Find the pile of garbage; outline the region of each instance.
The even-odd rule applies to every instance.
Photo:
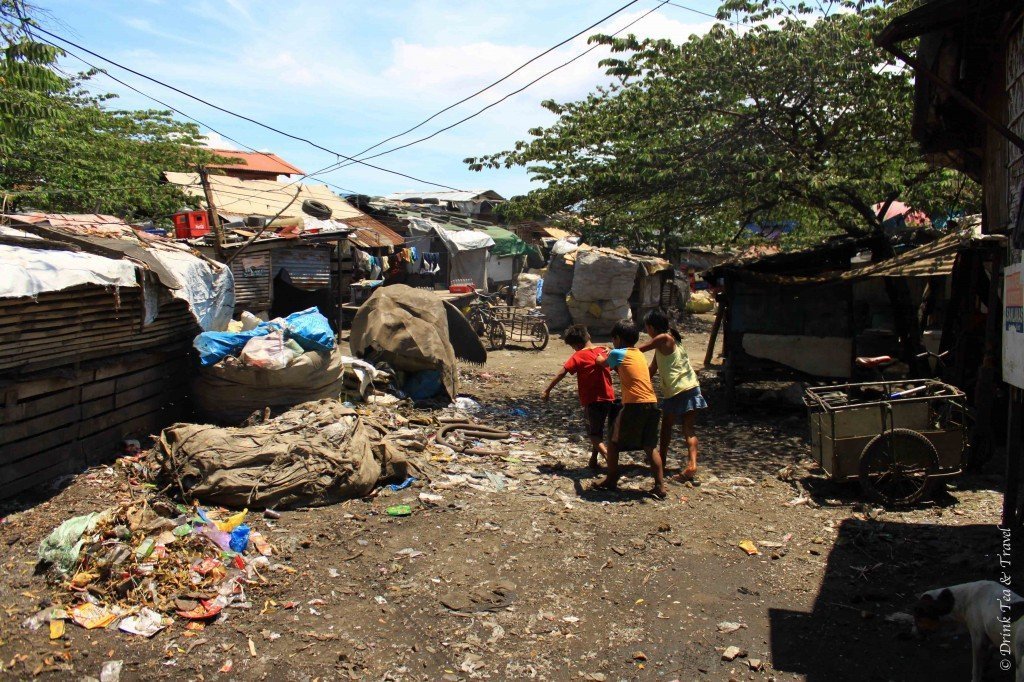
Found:
[[[336,346],[333,333],[326,318],[314,307],[264,323],[250,314],[243,314],[242,331],[206,332],[196,337],[193,345],[199,353],[200,367],[191,387],[194,400],[203,418],[222,423],[239,423],[254,413],[268,408],[279,411],[307,401],[344,396],[348,400],[362,401],[386,393],[393,380],[393,374],[356,358],[342,355]]]
[[[201,630],[220,616],[224,608],[249,608],[248,591],[267,581],[263,573],[288,567],[270,564],[274,550],[264,537],[245,524],[246,511],[235,513],[174,504],[165,500],[141,500],[66,520],[39,544],[38,559],[50,568],[49,577],[67,591],[67,601],[48,606],[27,619],[22,626],[35,630],[48,623],[50,639],[62,638],[67,620],[85,629],[117,629],[130,634],[151,637],[172,624],[176,618],[187,623],[187,630]]]
[[[581,248],[576,255],[571,288],[566,304],[575,324],[585,324],[593,334],[607,334],[619,320],[631,318],[629,298],[633,290],[639,267],[637,263],[609,249]]]
[[[235,428],[198,424],[176,424],[162,431],[154,449],[159,484],[168,485],[185,499],[235,508],[283,508],[326,505],[367,495],[382,481],[406,479],[414,465],[409,461],[408,452],[422,451],[426,443],[404,417],[389,409],[358,410],[337,400],[327,399],[299,405],[272,419]]]

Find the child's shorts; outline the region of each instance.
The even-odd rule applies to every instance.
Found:
[[[699,386],[693,388],[679,393],[662,401],[661,406],[662,411],[666,414],[681,415],[694,411],[708,408],[708,405],[702,394]]]
[[[657,447],[660,434],[660,422],[661,412],[656,403],[628,403],[623,405],[613,432],[612,441],[617,444],[620,451],[647,450]]]
[[[599,438],[603,439],[605,425],[607,422],[609,429],[609,434],[613,430],[615,421],[621,407],[620,402],[603,401],[588,404],[584,409],[584,412],[587,423],[588,435],[593,438]]]

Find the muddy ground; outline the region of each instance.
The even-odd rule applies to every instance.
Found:
[[[701,456],[698,486],[672,483],[666,502],[645,497],[651,478],[636,459],[619,493],[591,493],[574,384],[566,381],[545,405],[538,395],[569,353],[555,339],[545,351],[514,349],[493,353],[485,367],[462,367],[462,392],[482,403],[477,419],[515,431],[503,457],[434,457],[433,464],[469,483],[419,482],[409,489],[319,509],[285,512],[279,521],[253,521],[280,551],[275,560],[289,568],[268,573],[269,583],[249,590],[251,609],[234,609],[199,633],[187,631],[178,622],[151,639],[69,625],[62,640],[18,626],[50,599],[67,597],[35,571],[39,540],[63,520],[128,498],[129,485],[117,468],[95,468],[33,499],[7,503],[0,531],[0,609],[0,669],[5,677],[99,678],[104,661],[123,660],[121,679],[274,679],[283,680],[654,679],[967,680],[970,662],[966,637],[945,635],[918,642],[899,613],[908,610],[915,591],[998,575],[1000,478],[991,474],[957,479],[939,499],[906,511],[887,512],[862,503],[856,488],[831,483],[810,462],[803,408],[745,393],[735,415],[714,408],[719,387],[707,372],[703,384],[713,409],[699,422]],[[685,342],[695,360],[703,356],[709,318],[690,319]],[[495,610],[471,615],[447,607],[474,598]],[[405,501],[414,508],[409,517],[389,518],[384,508]],[[757,543],[762,554],[750,557],[736,545],[746,539]],[[444,502],[433,506],[418,500],[421,492],[443,495]],[[722,657],[730,645],[744,653],[730,662]],[[679,447],[670,462],[670,474],[680,470]]]

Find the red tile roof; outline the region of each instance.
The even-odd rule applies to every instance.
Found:
[[[233,158],[241,160],[243,164],[209,164],[210,168],[239,169],[271,173],[282,175],[305,175],[302,170],[286,162],[278,156],[270,153],[250,152],[216,149],[210,149],[209,151],[219,156]]]

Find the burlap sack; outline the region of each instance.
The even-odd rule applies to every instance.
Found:
[[[306,352],[284,369],[270,370],[241,365],[227,365],[223,363],[199,369],[192,383],[192,396],[201,418],[219,423],[239,423],[255,412],[269,407],[276,413],[303,402],[339,396],[344,390],[344,376],[345,370],[340,351],[336,347],[331,353],[315,351]]]
[[[239,428],[192,424],[175,424],[162,432],[154,449],[163,480],[187,500],[199,500],[202,504],[254,509],[326,505],[366,495],[382,477],[406,475],[404,452],[385,438],[385,429],[333,399],[301,405],[266,423]]]

